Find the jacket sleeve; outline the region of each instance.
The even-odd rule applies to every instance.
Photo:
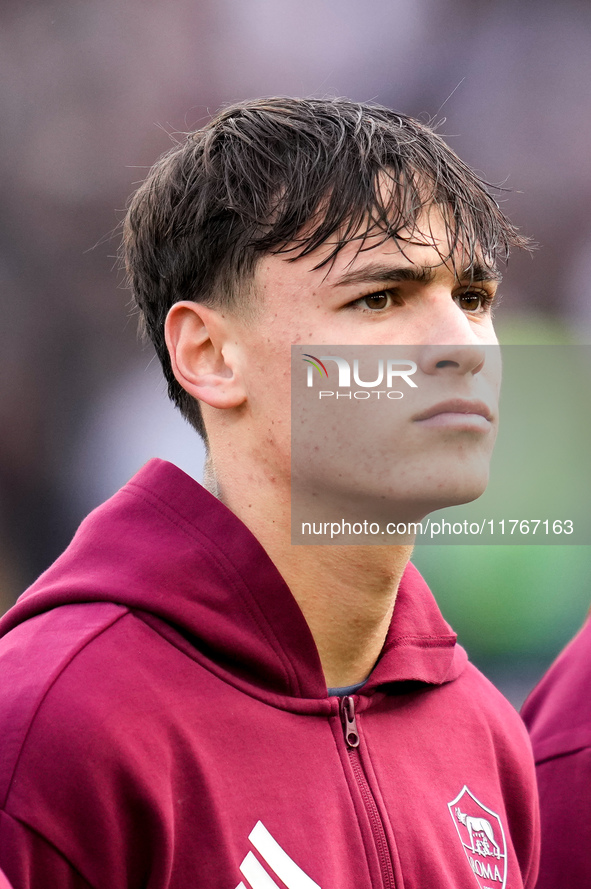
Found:
[[[519,815],[513,823],[513,837],[517,840],[516,849],[521,868],[524,889],[536,889],[540,864],[540,848],[541,840],[539,800],[535,769],[530,743],[524,730],[523,732],[524,739],[526,743],[526,755],[520,764],[520,769],[516,771],[511,783],[514,799]],[[523,781],[521,788],[517,788],[515,778],[520,771]],[[520,730],[524,726],[520,721]]]
[[[35,831],[5,812],[0,812],[0,867],[9,882],[3,881],[0,871],[0,889],[11,886],[15,889],[94,889],[91,885],[56,848]]]
[[[536,885],[537,889],[554,889],[558,886],[590,887],[589,860],[591,845],[591,748],[585,747],[579,750],[551,757],[538,763],[537,769],[542,817],[542,855],[539,880]]]

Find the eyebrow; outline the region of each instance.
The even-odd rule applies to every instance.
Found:
[[[436,275],[436,267],[411,265],[399,267],[381,263],[370,263],[362,267],[345,273],[336,280],[335,286],[342,286],[366,283],[379,283],[414,282],[424,284],[432,283]],[[500,283],[503,277],[497,268],[475,262],[468,268],[460,270],[456,277],[458,281],[485,282],[489,281]]]

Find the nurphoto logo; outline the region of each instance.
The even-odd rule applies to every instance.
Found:
[[[360,400],[384,397],[396,400],[404,397],[404,392],[392,387],[402,381],[412,388],[417,388],[417,383],[410,378],[417,372],[417,363],[406,359],[378,359],[374,379],[361,379],[359,359],[355,358],[351,363],[341,356],[325,355],[318,357],[304,352],[302,359],[307,365],[307,388],[313,388],[316,377],[315,370],[323,382],[329,379],[329,372],[324,362],[334,362],[337,368],[331,368],[330,381],[339,391],[324,389],[318,391],[318,398],[355,398]],[[351,375],[354,384],[361,389],[352,390]],[[379,389],[380,385],[386,388]]]

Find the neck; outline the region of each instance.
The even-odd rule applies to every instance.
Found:
[[[373,546],[289,546],[269,553],[286,580],[306,619],[316,643],[328,688],[362,683],[371,672],[381,652],[389,628],[399,583],[412,551],[410,546],[377,547]]]
[[[290,588],[304,615],[316,643],[328,688],[351,685],[365,680],[372,670],[381,652],[389,627],[399,583],[412,551],[412,546],[402,545],[380,546],[295,546],[291,544],[289,493],[280,485],[270,485],[253,474],[246,474],[239,479],[235,473],[227,476],[232,482],[225,485],[223,475],[216,466],[217,495],[250,529],[268,553]]]

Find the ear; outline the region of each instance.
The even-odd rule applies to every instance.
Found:
[[[214,407],[223,409],[236,407],[246,401],[246,393],[240,370],[239,347],[230,330],[230,323],[227,317],[219,311],[192,301],[182,301],[174,304],[169,311],[165,324],[165,337],[174,375],[181,386],[193,397]]]

